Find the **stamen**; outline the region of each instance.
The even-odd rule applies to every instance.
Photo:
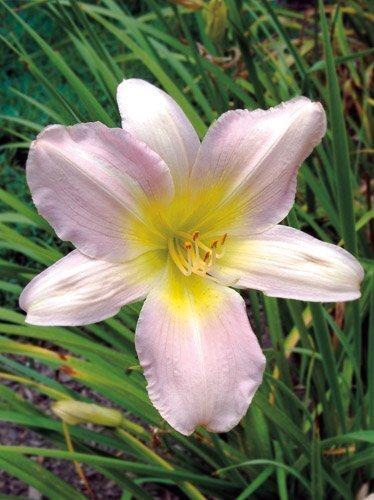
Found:
[[[227,237],[227,233],[226,233],[221,237],[220,241],[221,247],[221,252],[216,254],[216,256],[218,259],[223,257],[226,251],[226,247],[224,245],[226,241]]]
[[[198,235],[197,235],[195,240],[193,240],[193,236],[191,239],[191,235],[185,232],[176,232],[175,234],[179,237],[188,240],[192,239],[199,248],[203,250],[208,251],[211,249],[208,247],[198,239]],[[196,230],[194,234],[197,232]]]
[[[233,278],[229,280],[228,279],[226,280],[217,276],[215,276],[207,274],[206,276],[205,274],[205,278],[214,281],[214,282],[224,286],[228,286],[232,287],[236,285],[239,282],[240,278],[240,277]]]
[[[231,287],[236,285],[240,280],[240,276],[227,276],[223,273],[217,269],[213,271],[208,275],[205,277],[212,279],[217,283],[218,283],[225,286],[229,286]]]
[[[194,238],[194,255],[193,262],[196,268],[200,268],[201,264],[201,262],[198,245],[197,240],[197,236],[195,240]],[[194,235],[195,237],[195,234]]]
[[[191,259],[190,251],[192,247],[192,245],[191,244],[191,248],[186,248],[187,252],[187,261],[185,255],[183,252],[182,247],[177,243],[179,242],[175,242],[177,253],[179,257],[181,264],[186,271],[186,276],[190,276],[192,272]]]
[[[181,271],[183,275],[188,276],[190,275],[183,265],[183,260],[180,255],[176,252],[173,239],[169,239],[168,243],[168,247],[169,253],[177,267]]]
[[[193,273],[197,275],[211,280],[217,283],[232,285],[236,283],[235,279],[228,282],[225,278],[217,273],[216,264],[216,259],[220,259],[226,251],[224,245],[227,237],[227,233],[223,234],[220,238],[211,241],[209,247],[199,239],[199,231],[195,230],[192,235],[186,232],[175,232],[173,237],[169,239],[168,243],[169,255],[183,275],[189,276]],[[218,245],[220,245],[220,253],[217,252]]]
[[[190,276],[192,273],[192,267],[191,254],[191,250],[192,246],[190,243],[190,245],[186,247],[187,251],[187,271]]]
[[[213,246],[212,254],[211,263],[211,267],[214,267],[216,260],[217,254],[218,256],[216,249],[216,245],[214,248]]]

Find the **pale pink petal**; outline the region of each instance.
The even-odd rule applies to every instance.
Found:
[[[203,426],[213,432],[226,432],[233,428],[244,415],[262,379],[265,361],[257,340],[249,325],[244,301],[237,292],[201,278],[193,276],[186,279],[177,271],[180,276],[167,275],[149,294],[141,312],[135,336],[137,352],[147,380],[149,397],[162,416],[170,425],[183,434],[190,435],[197,426]]]
[[[360,284],[363,278],[363,269],[356,259],[346,251],[334,245],[320,241],[313,237],[295,229],[278,225],[270,230],[245,241],[233,241],[227,243],[227,252],[218,271],[228,279],[232,277],[240,277],[239,282],[234,286],[257,289],[263,291],[266,295],[308,301],[321,301],[328,302],[354,300],[360,296]]]
[[[160,155],[170,168],[177,188],[185,187],[188,180],[189,173],[194,163],[200,144],[199,139],[193,127],[178,104],[167,94],[153,85],[143,80],[137,79],[126,79],[118,86],[117,99],[122,121],[123,128],[145,143]]]
[[[70,241],[81,251],[89,256],[114,261],[126,260],[140,254],[149,248],[142,248],[138,240],[139,234],[144,234],[147,230],[147,222],[143,208],[149,204],[167,203],[173,197],[174,189],[169,169],[159,156],[142,143],[121,129],[110,129],[100,123],[89,123],[66,127],[55,125],[46,128],[32,144],[27,163],[27,178],[34,202],[40,214],[47,219],[54,228],[61,239]]]
[[[221,229],[232,234],[256,234],[269,228],[282,220],[288,213],[293,203],[296,189],[296,178],[298,167],[321,140],[326,130],[326,118],[322,106],[304,97],[299,97],[266,111],[262,110],[251,111],[245,110],[230,111],[221,116],[209,130],[203,142],[191,175],[191,190],[197,193],[196,198],[201,197],[201,193],[214,190],[217,198],[216,217],[222,219],[222,223],[227,225]]]
[[[26,323],[38,325],[82,325],[103,320],[116,314],[123,305],[145,298],[164,264],[162,257],[156,252],[150,252],[125,263],[112,263],[90,258],[75,250],[35,277],[26,287],[20,296],[20,307],[27,312]]]

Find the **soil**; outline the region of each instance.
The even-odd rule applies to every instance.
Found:
[[[50,443],[46,441],[38,434],[23,426],[10,423],[2,423],[0,427],[0,444],[5,445],[12,445],[36,447],[52,447]],[[120,499],[122,493],[121,488],[101,474],[87,466],[83,466],[84,473],[91,488],[97,500],[106,499],[110,500]],[[74,466],[73,462],[61,461],[37,456],[36,460],[48,470],[74,487],[84,494],[84,488]],[[35,499],[42,498],[40,494],[20,480],[0,469],[0,494],[4,494]],[[51,415],[50,406],[52,400],[46,396],[23,385],[13,382],[3,382],[10,388],[25,399],[47,413]],[[89,397],[98,403],[109,407],[108,401],[89,390],[74,380],[68,378],[61,374],[60,379],[72,389],[85,396]],[[34,367],[40,372],[48,376],[54,376],[54,371],[43,365],[34,362]],[[12,356],[19,362],[28,363],[28,359],[21,356]]]
[[[10,423],[0,423],[0,445],[12,445],[50,448],[56,447],[36,433],[23,426]],[[86,465],[81,465],[89,485],[94,494],[94,500],[119,500],[123,492],[121,488],[111,480]],[[72,486],[78,491],[90,498],[83,485],[72,462],[64,461],[37,456],[36,460],[48,470]],[[0,469],[0,499],[4,498],[3,495],[36,500],[44,498],[40,493],[19,479]],[[50,407],[52,400],[48,397],[19,383],[3,381],[1,382],[28,401],[42,410],[51,415]],[[63,374],[60,374],[59,380],[73,390],[99,404],[109,407],[115,407],[101,396]],[[151,490],[153,498],[163,500],[176,500],[184,497],[173,491],[158,488],[153,485],[144,485],[146,489]],[[54,377],[54,371],[47,367],[34,361],[32,367],[47,376]],[[29,363],[29,358],[21,356],[8,356],[21,363]]]

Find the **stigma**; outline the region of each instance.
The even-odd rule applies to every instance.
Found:
[[[195,230],[193,233],[177,232],[169,239],[168,244],[169,254],[175,264],[184,276],[190,276],[193,274],[211,279],[217,281],[210,273],[213,269],[218,259],[222,258],[225,252],[225,245],[227,238],[227,233],[216,239],[211,240],[209,244],[204,243],[199,236],[199,231]]]

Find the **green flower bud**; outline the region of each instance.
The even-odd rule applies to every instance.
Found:
[[[210,0],[207,8],[206,19],[206,33],[209,38],[216,43],[219,43],[223,38],[226,30],[227,22],[227,8],[224,0]]]
[[[178,4],[183,6],[187,9],[193,11],[201,10],[204,6],[204,4],[203,0],[169,0],[172,2],[170,3]]]
[[[62,400],[55,403],[51,406],[52,411],[62,420],[67,423],[73,425],[89,423],[111,427],[118,427],[121,423],[123,417],[119,411],[94,404],[85,403],[72,400]]]

